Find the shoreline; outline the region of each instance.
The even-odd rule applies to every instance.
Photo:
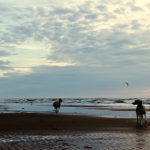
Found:
[[[118,111],[131,111],[135,112],[136,111],[136,107],[134,108],[118,108],[114,107],[113,109],[113,107],[105,106],[98,106],[84,105],[62,105],[62,107],[74,107],[79,108],[90,109],[99,110],[103,110]],[[146,108],[146,111],[150,111],[150,108]]]

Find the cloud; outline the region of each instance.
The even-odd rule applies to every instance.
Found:
[[[125,31],[134,29],[135,31],[141,27],[139,21],[135,20],[131,22],[132,27],[130,28],[129,24],[123,24],[119,26],[117,23],[114,25],[109,25],[103,32],[103,28],[105,28],[105,21],[109,23],[110,20],[115,22],[115,20],[117,21],[117,17],[115,13],[111,13],[112,3],[109,8],[108,1],[104,1],[103,5],[99,3],[97,7],[92,3],[83,3],[82,5],[76,6],[78,8],[74,9],[70,8],[50,7],[42,8],[44,7],[30,8],[26,8],[20,9],[18,8],[14,11],[18,12],[13,15],[13,19],[21,13],[22,15],[22,19],[18,25],[7,26],[9,33],[1,39],[7,43],[12,43],[18,45],[16,48],[23,49],[23,44],[25,49],[32,49],[37,47],[32,46],[24,45],[24,42],[32,38],[33,40],[38,41],[44,41],[45,44],[52,43],[52,48],[51,54],[47,57],[50,61],[54,61],[58,63],[62,61],[68,63],[85,64],[89,65],[94,64],[103,64],[108,65],[110,63],[110,59],[107,64],[107,58],[109,59],[113,53],[117,53],[116,51],[121,54],[121,49],[123,49],[122,51],[129,51],[128,47],[134,43],[133,39],[131,39],[133,36],[128,35]],[[36,20],[28,16],[35,15]],[[74,16],[78,16],[75,20]],[[113,58],[112,62],[116,60]],[[129,3],[126,5],[131,6]],[[122,10],[124,7],[122,4]],[[123,32],[118,30],[123,30]],[[115,58],[118,56],[116,54]],[[124,12],[121,13],[124,15]]]
[[[141,11],[142,11],[142,8],[137,6],[132,2],[127,2],[126,5],[128,5],[130,7],[131,11],[136,11],[134,12]]]
[[[3,50],[0,50],[0,57],[8,56],[12,54],[8,52]]]
[[[69,1],[52,1],[51,4],[46,0],[38,3],[34,0],[30,1],[19,1],[15,0],[11,1],[6,0],[0,7],[1,17],[1,26],[0,43],[1,47],[0,52],[0,61],[1,77],[7,77],[8,81],[2,82],[7,85],[14,84],[16,85],[16,90],[9,89],[9,92],[13,95],[19,95],[20,87],[26,94],[29,93],[32,95],[41,94],[40,89],[45,94],[50,92],[49,96],[54,96],[58,93],[63,96],[80,95],[92,94],[93,93],[98,95],[99,90],[102,93],[108,89],[112,90],[114,86],[125,79],[140,79],[140,73],[148,70],[150,64],[149,59],[150,52],[149,51],[150,46],[149,33],[150,26],[147,6],[145,6],[145,2],[131,1],[128,0],[124,2],[118,0],[112,1],[108,0],[78,1],[73,0]],[[143,78],[149,77],[144,72]]]
[[[25,45],[15,45],[11,44],[13,45],[9,45],[18,49],[32,50],[42,50],[46,48],[44,47],[35,46]]]
[[[113,97],[121,97],[125,96],[124,93],[127,93],[126,97],[135,96],[137,91],[140,91],[138,96],[142,95],[141,89],[145,89],[144,86],[146,82],[148,86],[149,79],[148,76],[150,75],[146,72],[145,68],[139,68],[140,70],[134,69],[137,67],[132,67],[127,69],[125,68],[120,69],[118,68],[102,68],[82,66],[54,67],[42,66],[40,67],[36,67],[32,74],[28,74],[20,76],[13,74],[11,77],[7,78],[0,79],[0,81],[3,86],[0,92],[2,97],[8,97],[8,95],[11,97],[18,97],[18,95],[21,97],[97,97],[111,97],[113,94]],[[130,82],[130,89],[126,89],[124,80]],[[138,75],[141,70],[141,76]],[[12,88],[12,85],[15,86],[15,88]]]
[[[104,5],[101,4],[96,7],[101,11],[107,11],[107,7],[108,6]]]
[[[93,14],[89,15],[86,15],[85,18],[88,19],[93,19],[91,20],[96,19],[97,19],[98,15],[99,14]]]
[[[1,67],[6,66],[11,63],[8,61],[6,61],[0,60],[0,66],[3,66]]]
[[[25,68],[21,67],[23,68],[18,68],[10,67],[6,66],[5,68],[5,66],[1,68],[0,66],[0,78],[4,78],[2,79],[7,78],[11,78],[9,77],[13,78],[15,76],[23,76],[27,74],[32,74],[32,69],[30,68]]]

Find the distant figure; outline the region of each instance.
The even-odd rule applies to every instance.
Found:
[[[54,109],[56,113],[56,115],[59,111],[62,101],[62,99],[58,99],[60,100],[54,102],[53,105]]]
[[[126,85],[129,86],[129,84],[130,83],[126,82]]]
[[[143,126],[143,114],[145,117],[145,125],[147,123],[146,114],[146,110],[143,104],[142,105],[142,100],[136,100],[131,104],[137,105],[136,110],[137,121],[137,125]]]

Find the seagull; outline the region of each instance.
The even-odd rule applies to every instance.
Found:
[[[127,82],[125,82],[128,87],[129,85],[129,83]]]

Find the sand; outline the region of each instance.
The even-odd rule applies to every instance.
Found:
[[[0,150],[76,150],[80,149],[107,150],[124,150],[133,149],[137,150],[140,149],[149,150],[150,144],[149,139],[150,141],[150,136],[149,123],[141,128],[136,125],[136,119],[114,118],[93,117],[89,116],[65,115],[46,114],[28,113],[17,113],[15,114],[0,114]]]

